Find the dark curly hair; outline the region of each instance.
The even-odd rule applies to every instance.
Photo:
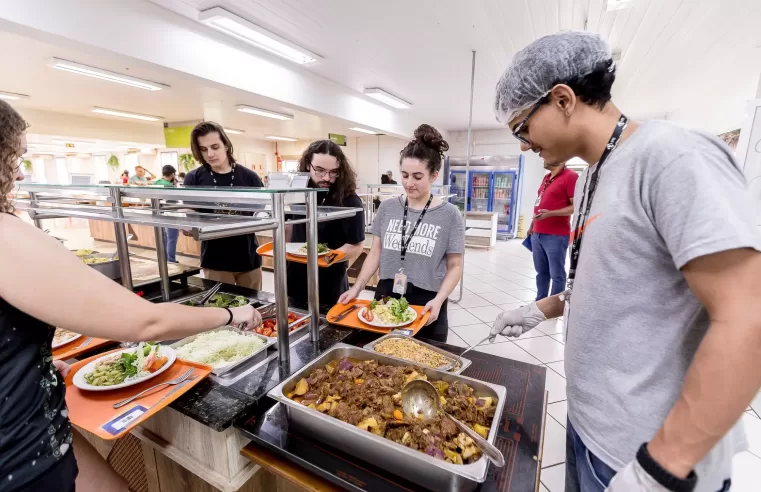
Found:
[[[404,148],[400,153],[400,163],[405,158],[414,158],[426,163],[426,166],[430,173],[438,172],[441,168],[444,154],[449,148],[448,144],[443,138],[439,131],[427,124],[422,124],[414,131],[414,138]]]
[[[21,148],[21,138],[29,125],[7,102],[0,100],[0,213],[14,211],[9,195],[13,189],[15,181],[15,173],[19,164],[18,160],[23,154],[25,149]]]
[[[345,197],[356,192],[357,187],[356,182],[356,174],[342,150],[336,143],[330,140],[319,140],[311,143],[303,153],[299,162],[299,172],[309,172],[314,154],[326,154],[337,158],[339,174],[335,182],[331,187],[331,193],[337,205],[341,206]],[[314,184],[310,178],[310,185],[314,187]]]

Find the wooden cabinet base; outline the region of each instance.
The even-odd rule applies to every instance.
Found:
[[[127,226],[128,233],[137,237],[129,241],[129,245],[134,246],[152,249],[156,249],[155,235],[153,227],[135,224]],[[95,220],[89,220],[90,233],[93,239],[102,241],[115,242],[115,235],[114,224],[110,222]],[[192,256],[200,256],[200,242],[196,241],[192,238],[179,233],[177,244],[177,248],[176,252]]]

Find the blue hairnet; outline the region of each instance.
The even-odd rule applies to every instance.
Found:
[[[497,83],[494,107],[497,120],[506,125],[519,114],[532,106],[549,93],[554,85],[578,77],[587,75],[595,70],[601,63],[612,59],[607,43],[597,34],[578,31],[564,31],[539,38],[518,52]]]

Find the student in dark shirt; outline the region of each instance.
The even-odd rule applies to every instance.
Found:
[[[233,155],[233,145],[221,125],[213,122],[201,122],[191,132],[191,148],[194,158],[203,165],[189,172],[184,179],[184,186],[223,187],[263,187],[263,183],[256,173],[242,165],[237,164]],[[255,233],[201,242],[201,265],[205,278],[216,281],[260,290],[262,281],[261,258],[256,252],[258,245]],[[215,213],[236,213],[238,212],[218,211]]]
[[[362,208],[363,204],[356,193],[356,175],[339,146],[330,140],[314,141],[304,152],[299,162],[299,172],[310,172],[309,186],[323,188],[330,191],[318,195],[318,205]],[[347,267],[362,253],[365,236],[364,227],[364,213],[360,211],[352,217],[338,220],[318,223],[318,242],[326,244],[329,248],[344,251],[347,255],[345,261],[335,263],[329,267],[319,269],[319,296],[321,304],[335,304],[341,294],[348,289]],[[306,264],[289,262],[287,267],[288,289],[289,296],[305,304],[308,298]],[[306,224],[298,224],[287,229],[286,233],[288,242],[307,242]]]
[[[155,304],[142,299],[83,263],[52,237],[12,215],[13,206],[8,197],[16,181],[24,178],[19,171],[22,155],[26,153],[25,120],[4,101],[0,101],[0,243],[0,390],[0,489],[4,492],[73,492],[77,481],[80,489],[126,492],[126,484],[73,428],[68,417],[64,377],[69,367],[64,362],[53,361],[52,344],[56,326],[89,336],[128,341],[178,339],[222,326],[229,322],[259,327],[262,318],[252,306],[228,309],[190,307],[172,303]],[[79,468],[84,472],[78,480]]]

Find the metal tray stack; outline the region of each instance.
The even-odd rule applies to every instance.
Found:
[[[376,360],[381,363],[396,366],[405,365],[409,362],[365,349],[339,343],[271,390],[267,395],[286,406],[289,422],[307,436],[326,443],[399,476],[436,491],[470,491],[475,489],[477,484],[485,481],[489,463],[484,455],[475,463],[463,465],[452,464],[407,447],[297,403],[284,396],[294,389],[297,381],[306,376],[315,368],[324,366],[333,360],[348,357],[360,360]],[[450,382],[461,381],[473,388],[477,397],[488,396],[496,398],[496,409],[487,440],[493,444],[496,438],[506,396],[506,389],[501,386],[458,375],[421,367],[427,378]]]
[[[230,365],[219,368],[213,368],[211,372],[217,376],[221,376],[238,368],[244,365],[253,365],[265,359],[267,355],[268,348],[276,343],[277,340],[262,336],[252,332],[246,332],[238,330],[234,327],[226,326],[205,333],[224,331],[232,331],[242,335],[254,337],[263,341],[264,345],[259,349],[248,356]],[[198,335],[194,335],[183,339],[171,344],[170,347],[177,349],[195,340]]]
[[[365,345],[364,348],[376,352],[385,356],[404,361],[416,365],[421,365],[413,361],[401,357],[393,356],[379,352],[375,348],[375,346],[384,340],[394,338],[408,339],[412,342],[444,356],[453,362],[457,360],[456,355],[434,346],[408,336],[397,334],[389,334]],[[446,372],[452,374],[461,374],[466,368],[472,364],[471,360],[466,358],[460,357],[461,364],[460,367]]]

